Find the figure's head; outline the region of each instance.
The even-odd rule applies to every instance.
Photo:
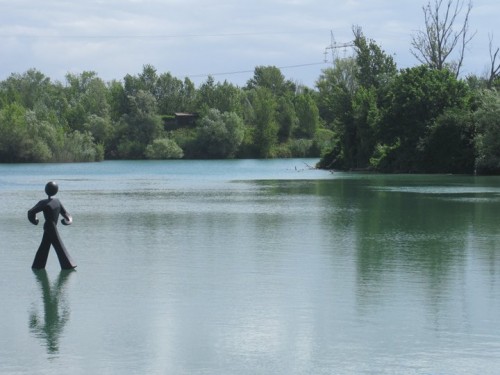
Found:
[[[56,182],[51,181],[47,183],[45,187],[45,191],[48,196],[51,197],[57,194],[58,190],[58,186]]]

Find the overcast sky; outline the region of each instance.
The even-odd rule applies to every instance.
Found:
[[[6,79],[11,73],[22,73],[31,68],[35,68],[54,80],[64,81],[65,74],[69,72],[95,71],[103,80],[121,79],[127,74],[139,74],[145,64],[152,64],[159,73],[168,72],[181,79],[187,76],[198,85],[206,80],[208,74],[212,74],[217,82],[227,80],[242,87],[251,76],[256,66],[269,65],[280,67],[287,78],[312,87],[325,67],[325,48],[331,44],[331,32],[337,44],[352,41],[352,24],[361,26],[366,37],[373,39],[388,53],[393,55],[399,68],[417,65],[417,61],[410,53],[411,36],[425,25],[422,8],[428,0],[143,0],[0,0],[0,80]],[[463,72],[482,75],[489,63],[489,34],[493,34],[495,46],[500,46],[500,2],[496,0],[475,0],[470,17],[470,29],[476,33],[465,59]],[[338,49],[340,56],[352,53],[349,49]]]

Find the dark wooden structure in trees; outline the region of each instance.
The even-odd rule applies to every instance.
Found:
[[[195,113],[177,112],[172,115],[163,116],[164,126],[165,130],[173,130],[181,128],[185,128],[194,127],[199,114]]]

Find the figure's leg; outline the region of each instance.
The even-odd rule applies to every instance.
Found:
[[[55,227],[51,234],[52,245],[53,245],[57,255],[62,270],[63,269],[72,269],[76,267],[76,265],[67,251],[62,241],[56,228]]]
[[[32,266],[33,269],[41,269],[45,268],[50,248],[51,244],[51,239],[49,233],[46,231],[44,231],[43,237],[34,259]]]

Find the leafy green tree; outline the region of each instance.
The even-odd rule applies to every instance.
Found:
[[[80,74],[67,74],[66,78],[68,85],[67,89],[68,95],[67,94],[68,107],[66,113],[66,118],[69,126],[75,130],[84,131],[84,125],[87,121],[88,117],[92,115],[97,116],[105,120],[109,121],[110,117],[110,106],[108,102],[108,89],[105,83],[99,78],[95,72],[84,72]]]
[[[47,105],[51,89],[51,84],[50,79],[36,69],[31,69],[22,74],[12,74],[8,79],[1,83],[0,88],[5,94],[8,103],[17,102],[27,109],[33,109],[38,102],[42,102]]]
[[[222,112],[233,112],[239,115],[242,115],[242,104],[243,98],[241,89],[226,81],[222,83],[216,83],[211,75],[199,88],[197,94],[197,106],[201,112],[202,115],[206,113],[211,109],[216,109]]]
[[[206,81],[200,85],[197,91],[197,108],[203,111],[207,111],[212,108],[217,108],[216,85],[215,80],[213,76],[208,76]]]
[[[4,107],[0,112],[0,161],[7,162],[38,162],[61,161],[91,161],[102,160],[103,150],[101,146],[96,146],[91,135],[87,133],[69,132],[65,133],[62,127],[52,124],[45,120],[40,120],[34,110],[27,110],[18,103],[13,103]]]
[[[252,139],[255,156],[262,158],[270,157],[272,149],[277,143],[278,139],[278,125],[276,121],[276,104],[273,93],[268,89],[263,87],[259,87],[251,91],[250,100],[253,111],[253,116],[251,120],[253,125]]]
[[[119,139],[117,147],[118,157],[125,158],[139,159],[143,157],[146,146],[163,135],[163,124],[160,117],[157,113],[157,105],[156,100],[152,94],[146,91],[139,90],[135,96],[128,96],[129,106],[129,113],[123,115],[120,121],[119,130],[116,132]]]
[[[329,169],[350,169],[355,167],[354,163],[356,152],[356,135],[354,122],[353,103],[353,99],[358,85],[352,79],[352,59],[348,64],[344,64],[344,60],[339,66],[324,71],[317,84],[319,89],[318,100],[320,104],[320,113],[323,113],[324,118],[327,122],[327,128],[331,129],[335,134],[335,136],[329,152],[325,154],[320,162],[320,166]]]
[[[396,66],[392,57],[388,55],[372,40],[368,40],[364,35],[360,27],[353,26],[355,57],[337,60],[334,67],[324,71],[317,83],[318,91],[318,105],[320,114],[325,120],[328,128],[334,131],[335,135],[330,153],[325,154],[321,164],[330,168],[347,169],[362,169],[368,167],[377,142],[377,127],[380,122],[383,103],[389,85],[397,74]]]
[[[298,120],[298,126],[295,131],[298,138],[305,138],[310,139],[314,138],[315,134],[319,127],[320,118],[319,117],[319,111],[315,102],[311,95],[308,93],[304,93],[296,96],[295,101],[295,109]]]
[[[157,83],[159,78],[155,67],[149,64],[143,66],[143,71],[139,74],[138,78],[140,82],[139,86],[141,90],[146,91],[152,94],[157,98]]]
[[[163,73],[165,74],[160,74],[156,82],[156,88],[155,90],[159,113],[163,115],[172,114],[176,112],[188,112],[193,110],[194,90],[193,84],[189,80],[183,81],[174,77],[169,73]]]
[[[0,160],[4,162],[16,162],[29,161],[31,154],[29,153],[28,142],[29,136],[27,130],[25,118],[26,110],[20,103],[12,103],[5,106],[0,112]]]
[[[354,71],[357,83],[361,86],[368,88],[372,87],[379,89],[385,85],[396,75],[397,71],[396,65],[392,57],[386,53],[372,40],[367,40],[360,27],[354,25],[353,29],[355,50],[355,58],[357,67]]]
[[[273,95],[280,96],[284,95],[287,92],[295,92],[296,86],[293,82],[286,80],[280,69],[274,66],[257,66],[254,71],[254,76],[247,83],[247,89],[250,90],[256,88],[265,88],[269,90]]]
[[[45,121],[39,122],[33,110],[27,110],[18,103],[10,103],[0,110],[0,162],[45,162],[53,160],[53,151],[57,149],[58,143],[58,138],[54,128]]]
[[[183,82],[182,93],[182,97],[183,99],[181,109],[185,111],[192,112],[197,112],[196,103],[196,88],[194,83],[190,79],[186,77]]]
[[[120,120],[121,116],[129,111],[129,105],[128,101],[127,94],[122,83],[116,80],[112,80],[108,85],[108,103],[110,107],[110,115],[111,121],[115,122]]]
[[[316,84],[318,91],[317,103],[320,116],[323,120],[328,128],[332,129],[335,122],[342,123],[351,115],[351,101],[359,85],[356,78],[358,67],[354,58],[336,59],[334,66],[323,70]]]
[[[475,168],[477,173],[486,174],[496,174],[500,173],[500,95],[497,91],[485,90],[481,96],[481,103],[479,108],[474,114],[474,119],[477,127],[476,134],[474,139],[476,154]]]
[[[454,107],[447,110],[436,118],[434,122],[428,127],[426,136],[423,137],[418,147],[423,153],[423,163],[422,168],[425,172],[432,173],[473,173],[475,160],[474,140],[473,136],[474,132],[474,128],[472,112],[467,109]]]
[[[278,98],[277,103],[277,120],[279,128],[278,133],[278,137],[280,142],[285,142],[292,137],[292,133],[294,129],[298,128],[299,124],[299,120],[296,113],[294,104],[290,95],[286,95]]]
[[[381,119],[381,106],[389,85],[397,74],[396,65],[392,57],[385,52],[373,40],[369,40],[364,36],[360,27],[354,25],[353,30],[354,37],[355,59],[357,68],[354,72],[358,86],[352,100],[353,117],[352,132],[354,136],[354,147],[350,153],[349,164],[352,168],[365,168],[369,166],[376,142],[376,132]]]
[[[137,95],[139,91],[144,91],[149,93],[156,98],[157,96],[156,89],[158,78],[157,72],[155,68],[151,65],[144,65],[141,73],[135,76],[128,74],[124,77],[124,89],[127,96],[131,96],[133,97]]]
[[[224,82],[216,85],[217,103],[215,108],[224,113],[227,112],[232,112],[240,116],[242,115],[243,109],[242,111],[243,94],[242,90],[233,84],[225,80]]]
[[[63,144],[64,140],[64,128],[53,121],[48,120],[46,115],[34,110],[28,110],[25,115],[26,127],[27,125],[29,147],[32,151],[31,157],[29,161],[34,162],[46,162],[59,161],[56,156]]]
[[[211,158],[231,158],[235,156],[244,138],[244,125],[242,120],[236,113],[230,112],[221,113],[216,109],[211,109],[200,121],[198,128],[198,143],[200,152],[205,156]]]
[[[373,154],[376,141],[376,133],[381,120],[381,111],[377,104],[377,91],[373,85],[368,88],[364,86],[360,86],[356,92],[352,100],[353,118],[353,127],[355,134],[355,142],[352,154],[352,168],[366,168],[370,163],[370,159]]]
[[[426,66],[405,69],[397,76],[391,85],[387,99],[385,113],[378,130],[378,137],[381,145],[394,145],[398,143],[398,147],[392,150],[395,154],[390,156],[394,161],[390,169],[402,172],[407,171],[418,171],[424,168],[420,144],[420,140],[426,136],[429,128],[440,115],[450,108],[467,108],[470,95],[466,84],[456,79],[453,73],[447,70],[433,70]]]
[[[109,118],[107,117],[101,117],[95,114],[91,114],[87,116],[86,121],[83,126],[84,131],[86,131],[92,134],[94,140],[98,143],[103,145],[107,145],[113,136],[114,128]]]

